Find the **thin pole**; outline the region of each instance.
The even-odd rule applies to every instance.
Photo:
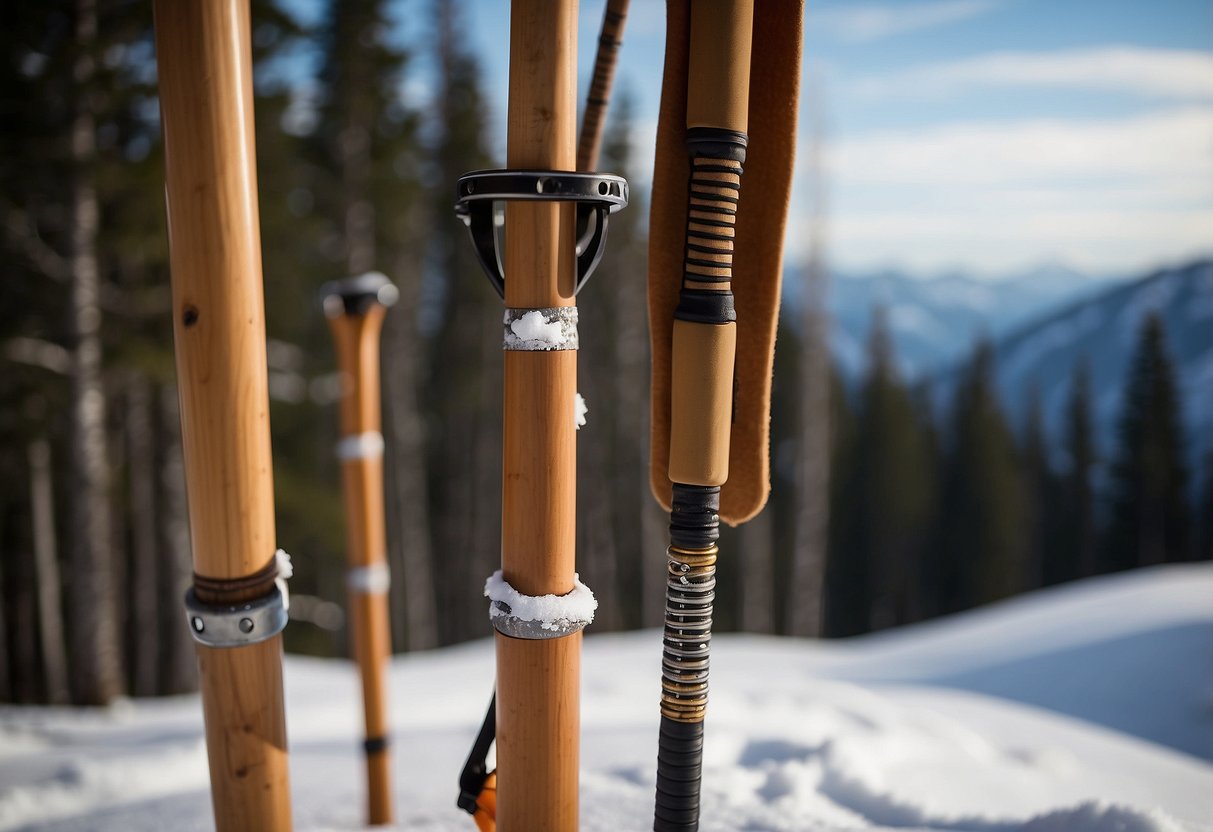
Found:
[[[340,407],[341,438],[337,453],[341,460],[346,517],[348,607],[351,621],[351,637],[362,683],[365,727],[364,747],[367,770],[367,816],[369,825],[389,824],[393,819],[387,671],[391,652],[388,569],[384,503],[380,392],[380,335],[387,308],[396,300],[398,290],[381,275],[370,274],[328,286],[323,306],[334,338],[338,362],[345,388]]]
[[[261,259],[254,149],[252,79],[248,4],[239,0],[156,0],[154,7],[165,152],[175,344],[196,594],[203,603],[216,604],[253,600],[271,592],[276,549]],[[288,830],[291,824],[282,682],[282,643],[280,635],[242,647],[197,647],[215,819],[217,830]],[[242,590],[234,582],[252,577]]]
[[[630,0],[608,0],[604,13],[594,68],[588,93],[577,148],[577,171],[591,171],[596,167],[601,145],[606,113],[611,93],[617,59]]]
[[[687,84],[687,147],[690,163],[682,287],[673,323],[669,478],[673,484],[664,637],[662,694],[654,829],[658,832],[691,832],[698,829],[700,786],[719,522],[720,488],[728,478],[737,318],[731,289],[734,233],[747,140],[753,0],[730,0],[724,3],[690,3],[690,45]]]
[[[504,352],[504,403],[502,565],[505,580],[525,595],[566,594],[574,588],[576,441],[575,437],[576,351],[511,351]],[[580,632],[555,639],[527,640],[497,635],[497,824],[501,832],[577,830],[578,816]],[[577,0],[515,0],[511,5],[511,27],[507,161],[509,168],[570,170],[574,167]],[[507,307],[537,309],[575,306],[575,215],[574,204],[509,202],[506,209],[505,298]]]

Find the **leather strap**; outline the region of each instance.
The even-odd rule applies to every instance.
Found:
[[[748,123],[748,143],[737,220],[733,266],[737,332],[734,406],[727,481],[722,487],[720,517],[731,526],[746,522],[764,507],[769,491],[769,420],[775,333],[779,308],[783,245],[794,163],[802,42],[803,2],[799,0],[764,0],[755,4]],[[649,251],[649,304],[652,368],[651,487],[657,499],[668,511],[671,502],[670,459],[671,346],[675,311],[682,281],[688,180],[687,133],[687,84],[689,41],[689,0],[669,0],[667,7],[667,41],[652,193]]]

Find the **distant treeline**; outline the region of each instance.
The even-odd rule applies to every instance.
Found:
[[[8,270],[0,289],[0,701],[104,703],[123,693],[151,696],[193,689],[196,669],[180,603],[192,569],[173,362],[163,179],[150,4],[132,1],[51,0],[0,9],[0,251]],[[317,25],[306,29],[269,0],[253,0],[257,137],[278,541],[294,558],[289,651],[345,655],[343,522],[336,463],[338,379],[328,332],[314,300],[321,282],[374,269],[387,273],[402,291],[383,334],[383,390],[394,648],[418,650],[489,635],[482,583],[500,561],[501,308],[451,210],[455,179],[465,171],[492,166],[480,69],[461,31],[466,10],[453,0],[417,4],[406,50],[380,0],[329,0]],[[784,326],[777,357],[772,505],[757,520],[723,537],[717,606],[719,628],[822,635],[840,635],[918,620],[1082,575],[1162,561],[1209,556],[1210,533],[1188,500],[1193,474],[1183,470],[1175,388],[1157,327],[1145,329],[1106,486],[1097,486],[1084,384],[1076,380],[1066,467],[1055,471],[1045,453],[1038,420],[1013,432],[993,395],[989,350],[979,350],[945,425],[932,420],[925,390],[909,390],[896,376],[888,340],[878,327],[866,380],[852,395],[831,379],[818,318],[813,326]],[[668,522],[647,492],[648,366],[643,189],[628,209],[613,218],[604,262],[581,296],[580,389],[589,402],[588,424],[579,435],[578,564],[601,602],[594,632],[660,625]],[[601,170],[630,173],[630,106],[626,88],[611,105]],[[402,93],[421,78],[430,85],[424,101]],[[1200,517],[1213,517],[1205,484]]]
[[[950,403],[940,416],[928,384],[908,385],[898,377],[890,339],[879,314],[868,348],[867,371],[852,392],[835,383],[832,481],[824,633],[830,636],[854,635],[955,612],[1037,588],[1129,568],[1213,557],[1213,456],[1201,472],[1189,471],[1179,392],[1161,321],[1154,315],[1144,319],[1121,397],[1115,445],[1101,455],[1094,438],[1087,364],[1078,364],[1072,377],[1060,454],[1049,454],[1036,391],[1022,390],[1029,403],[1025,424],[1009,425],[997,395],[993,351],[988,343],[977,344]],[[790,442],[805,428],[789,413],[776,413],[777,433]],[[785,499],[800,499],[782,483],[776,486],[776,517]],[[778,553],[790,539],[786,534],[774,544]]]

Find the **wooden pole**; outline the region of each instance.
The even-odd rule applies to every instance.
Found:
[[[564,594],[574,589],[576,447],[573,404],[576,392],[576,351],[505,351],[504,356],[504,410],[502,564],[505,580],[525,595]],[[501,832],[577,830],[578,807],[580,632],[557,639],[527,640],[497,635],[497,824]],[[513,168],[573,170],[575,165],[577,0],[513,0],[511,22],[507,166]],[[509,202],[506,209],[505,300],[509,308],[547,308],[575,306],[575,206],[571,203]]]
[[[204,604],[258,599],[272,590],[275,532],[263,298],[253,124],[252,75],[248,4],[237,0],[156,0],[154,7],[165,152],[175,343],[196,593]],[[291,825],[282,678],[281,635],[243,647],[197,647],[215,819],[217,830],[287,830]],[[232,581],[267,574],[271,581],[250,581],[242,593]]]
[[[728,480],[737,329],[732,290],[735,229],[747,140],[753,0],[730,0],[726,3],[691,3],[687,87],[687,147],[690,163],[682,286],[674,316],[671,356],[671,427],[668,476],[673,485],[664,638],[662,692],[654,830],[658,832],[693,832],[699,828],[700,781],[707,695],[721,487]]]
[[[353,648],[362,679],[367,775],[367,816],[369,825],[391,824],[393,818],[387,682],[391,645],[388,595],[380,393],[380,335],[387,308],[396,298],[396,288],[380,275],[367,275],[335,285],[324,301],[345,390],[340,406],[341,440],[337,452],[341,459],[346,516],[349,610]]]
[[[587,97],[577,148],[577,171],[591,171],[596,167],[601,145],[606,113],[613,84],[615,69],[630,0],[608,0],[605,8],[593,73]]]

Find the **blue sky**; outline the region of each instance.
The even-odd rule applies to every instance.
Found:
[[[1213,5],[1204,0],[1148,2],[1077,0],[905,0],[901,2],[822,0],[809,3],[800,137],[802,161],[810,135],[809,114],[820,114],[829,261],[839,269],[852,271],[892,266],[923,274],[954,270],[995,277],[1049,261],[1099,273],[1130,273],[1213,251]],[[664,33],[664,2],[632,0],[616,84],[635,98],[639,186],[649,176],[660,84]],[[502,0],[471,0],[462,4],[463,26],[482,61],[492,104],[493,145],[503,153],[508,69],[508,4]],[[788,251],[792,260],[804,256],[809,205],[809,166],[801,164],[795,185]],[[591,70],[603,2],[581,2],[579,61],[583,92]],[[406,84],[409,97],[423,103],[431,88],[429,72],[421,67]],[[429,17],[424,4],[411,0],[396,7],[401,22]],[[428,29],[401,24],[400,36],[415,43],[430,37]],[[315,0],[294,0],[296,9],[314,8]]]

